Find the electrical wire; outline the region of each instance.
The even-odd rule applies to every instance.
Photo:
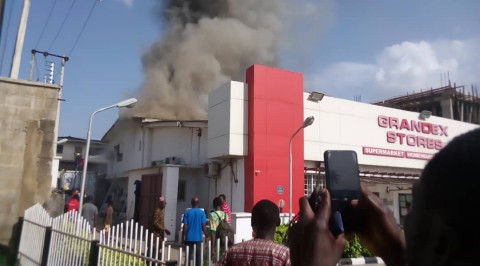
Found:
[[[54,44],[62,30],[63,30],[63,28],[66,23],[65,23],[69,16],[73,8],[73,7],[77,0],[73,0],[69,8],[69,9],[64,18],[59,29],[56,34],[53,40],[47,50],[47,51],[51,51],[50,50]]]
[[[39,37],[35,46],[37,49],[41,40],[46,29],[51,17],[53,11],[56,4],[57,0],[54,0],[54,1],[47,17],[47,20],[44,25]]]
[[[0,76],[3,69],[4,55],[5,55],[7,43],[6,41],[8,38],[12,15],[13,5],[13,1],[11,1],[10,4],[8,18],[6,27],[6,31],[4,40],[4,44],[0,60]]]
[[[73,52],[84,31],[88,22],[89,21],[94,9],[96,5],[98,0],[93,0],[93,5],[92,5],[89,13],[86,20],[85,21],[79,34],[73,46],[67,54],[70,57]]]

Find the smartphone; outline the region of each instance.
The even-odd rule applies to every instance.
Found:
[[[330,193],[331,198],[332,214],[339,212],[341,215],[345,232],[353,231],[359,227],[361,218],[351,205],[351,201],[360,199],[362,195],[361,193],[358,161],[356,152],[352,150],[328,150],[324,152],[324,156],[326,179],[326,186]]]

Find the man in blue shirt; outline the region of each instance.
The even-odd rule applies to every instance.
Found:
[[[191,201],[192,208],[187,210],[184,214],[182,222],[183,224],[183,243],[189,247],[190,258],[192,258],[194,246],[196,245],[195,264],[197,266],[202,265],[201,261],[201,244],[203,241],[203,233],[208,240],[208,236],[206,228],[207,218],[204,210],[199,208],[199,201],[198,197],[194,197]]]

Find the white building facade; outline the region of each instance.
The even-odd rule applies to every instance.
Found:
[[[192,196],[199,196],[202,209],[211,210],[213,198],[221,194],[227,195],[227,200],[238,218],[234,221],[237,242],[251,237],[248,219],[251,208],[256,201],[265,198],[279,204],[283,212],[289,212],[289,139],[306,117],[313,116],[316,121],[298,134],[293,141],[293,197],[292,212],[298,211],[298,197],[309,194],[315,185],[322,184],[324,176],[323,153],[327,150],[353,150],[357,153],[362,183],[382,198],[392,210],[399,224],[406,213],[406,202],[411,201],[411,187],[414,180],[418,179],[424,166],[433,155],[454,137],[478,126],[439,117],[420,118],[418,113],[405,111],[326,96],[320,101],[309,101],[309,93],[303,91],[303,74],[256,65],[248,69],[246,83],[232,81],[209,94],[208,121],[163,121],[141,118],[118,120],[101,140],[107,143],[109,154],[108,178],[120,185],[127,199],[126,208],[127,218],[135,218],[145,226],[149,226],[156,199],[161,195],[167,199],[165,226],[172,232],[179,232],[182,212],[190,206]],[[171,235],[168,240],[174,240],[175,235]]]

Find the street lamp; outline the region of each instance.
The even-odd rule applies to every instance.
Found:
[[[137,101],[138,100],[134,98],[130,98],[121,102],[99,109],[93,112],[90,117],[88,131],[87,130],[87,135],[85,155],[83,168],[82,173],[82,179],[80,195],[80,202],[79,211],[80,215],[82,214],[85,185],[86,176],[88,163],[90,145],[91,135],[91,130],[93,118],[95,114],[115,107],[120,108],[125,108],[123,107],[129,108],[133,107]]]
[[[310,116],[305,119],[303,123],[295,132],[291,137],[290,139],[289,146],[289,220],[292,220],[292,143],[293,139],[299,131],[306,127],[310,126],[314,121],[314,116]]]

